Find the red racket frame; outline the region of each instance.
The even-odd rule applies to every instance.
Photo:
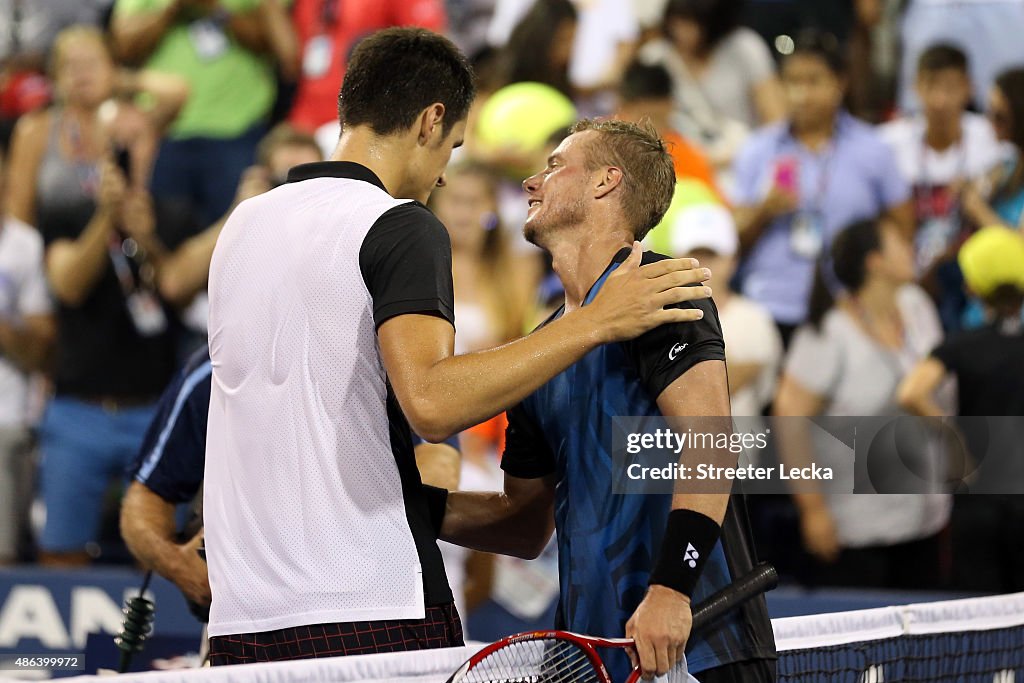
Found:
[[[580,647],[603,683],[614,683],[595,648],[627,648],[633,646],[634,640],[627,638],[605,638],[583,635],[566,631],[548,630],[524,632],[508,636],[485,647],[469,659],[449,678],[447,683],[458,683],[464,675],[491,654],[509,645],[520,642],[542,640],[559,640],[572,642]],[[777,585],[778,577],[773,566],[768,563],[761,563],[727,587],[711,596],[693,608],[692,635],[706,628],[724,614],[762,593],[772,589]],[[636,666],[624,683],[636,683],[643,672]]]
[[[542,640],[558,640],[571,642],[579,647],[593,667],[602,683],[614,683],[595,648],[629,648],[635,644],[632,638],[605,638],[589,636],[566,631],[550,630],[518,633],[504,638],[485,647],[463,664],[449,679],[449,683],[458,683],[462,676],[493,653],[515,643]],[[636,666],[624,683],[636,683],[641,675],[640,668]]]

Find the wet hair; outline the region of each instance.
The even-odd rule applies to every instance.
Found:
[[[669,208],[675,189],[676,180],[673,161],[664,142],[649,123],[634,124],[618,120],[601,120],[583,119],[573,126],[571,134],[589,130],[597,132],[600,138],[585,146],[585,157],[588,170],[610,165],[621,169],[623,176],[622,210],[627,220],[632,224],[635,239],[642,240],[652,228],[658,224]]]
[[[819,330],[826,313],[835,305],[834,289],[840,286],[847,291],[854,292],[860,289],[867,280],[867,259],[870,254],[880,251],[882,247],[881,228],[878,220],[866,220],[851,224],[835,237],[828,253],[819,259],[816,269],[808,307],[808,321]]]
[[[471,67],[467,59],[449,39],[425,29],[413,28],[390,28],[373,33],[358,43],[351,56],[339,95],[338,111],[341,127],[366,125],[379,135],[388,135],[410,128],[422,111],[434,103],[441,103],[445,107],[442,129],[446,136],[456,123],[466,118],[475,94],[475,84]]]

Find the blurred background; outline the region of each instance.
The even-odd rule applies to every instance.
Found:
[[[283,183],[289,167],[329,156],[338,137],[337,96],[347,57],[362,36],[390,25],[418,25],[447,34],[474,63],[479,89],[466,136],[430,206],[451,232],[459,353],[502,344],[530,331],[563,296],[543,254],[521,237],[527,207],[520,181],[540,168],[576,118],[597,116],[649,121],[670,145],[679,183],[671,209],[648,239],[647,248],[708,264],[726,339],[734,416],[1024,416],[1024,237],[1024,50],[1024,0],[130,0],[0,0],[0,652],[82,651],[90,635],[117,631],[123,594],[138,587],[142,572],[121,530],[122,496],[130,481],[147,487],[173,424],[189,391],[190,355],[206,346],[206,277],[219,229],[235,204]],[[959,595],[1024,591],[1024,502],[1016,495],[958,496],[941,490],[917,495],[752,495],[751,512],[759,556],[775,563],[790,588],[771,604],[775,616],[915,600],[919,592]],[[532,563],[445,548],[447,566],[472,638],[486,639],[550,621],[557,587],[553,549]],[[502,416],[460,435],[463,489],[501,487]],[[162,579],[153,584],[161,609],[156,633],[198,639],[199,627],[177,589]],[[182,457],[184,487],[149,486],[183,526],[201,481],[201,465]]]

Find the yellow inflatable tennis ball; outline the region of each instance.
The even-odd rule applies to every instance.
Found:
[[[554,88],[541,83],[531,82],[521,82],[504,87],[493,94],[482,107],[476,126],[476,141],[483,153],[497,153],[501,151],[511,151],[519,155],[527,155],[539,152],[555,132],[575,123],[577,112],[571,100]]]
[[[978,231],[963,244],[958,254],[958,262],[966,282],[973,292],[983,298],[988,296],[1000,285],[1015,285],[1024,291],[1024,236],[1014,230],[1001,226],[989,226]]]
[[[673,245],[673,233],[676,228],[677,220],[682,212],[691,207],[703,205],[714,205],[721,206],[722,202],[711,187],[701,180],[693,178],[678,178],[671,203],[665,215],[659,224],[653,228],[644,241],[645,247],[666,255],[675,256]]]

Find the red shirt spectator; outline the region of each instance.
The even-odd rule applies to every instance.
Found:
[[[291,123],[297,127],[310,132],[322,125],[336,119],[338,90],[343,78],[349,53],[360,38],[374,31],[391,26],[418,26],[440,32],[445,29],[446,17],[443,0],[295,0],[293,18],[303,54],[302,72],[290,116]]]

